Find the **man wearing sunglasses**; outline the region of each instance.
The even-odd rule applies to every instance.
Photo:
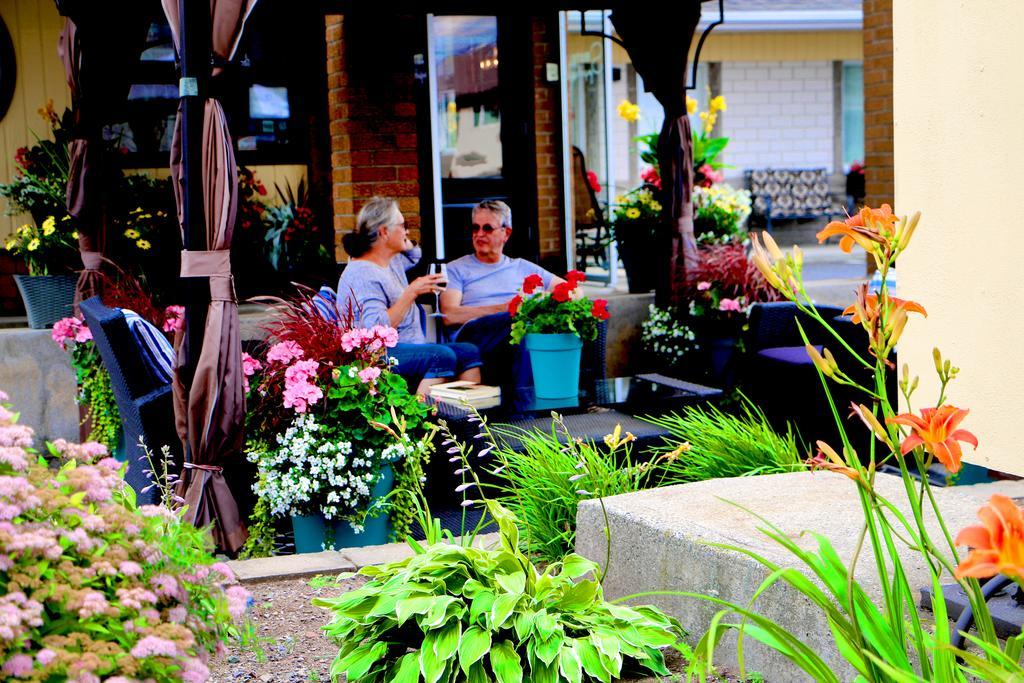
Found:
[[[510,329],[509,302],[517,293],[525,278],[532,274],[540,275],[547,290],[564,281],[545,269],[524,259],[507,256],[502,252],[512,233],[511,208],[500,200],[486,200],[474,206],[470,228],[474,253],[458,258],[447,265],[448,287],[441,295],[440,302],[445,324],[453,331],[456,341],[476,344],[485,360],[485,368],[508,368],[512,362],[520,365],[526,354],[516,353],[508,343]],[[518,379],[525,371],[518,367],[514,373]],[[486,378],[503,384],[507,378]],[[524,374],[529,375],[528,366]]]

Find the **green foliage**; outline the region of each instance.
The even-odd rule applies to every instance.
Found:
[[[249,535],[239,554],[239,559],[249,559],[274,556],[276,550],[275,537],[276,535],[268,499],[264,497],[259,497],[250,516],[247,528]],[[258,449],[256,445],[251,446],[247,445],[247,453]]]
[[[659,453],[680,452],[679,457],[668,463],[665,483],[681,483],[719,478],[788,472],[804,468],[796,437],[790,427],[784,436],[775,432],[760,409],[742,395],[738,414],[727,413],[714,406],[694,406],[679,414],[642,418],[670,432],[662,446],[652,449]]]
[[[415,544],[413,557],[379,567],[367,567],[358,572],[370,579],[364,586],[335,599],[314,599],[314,604],[332,611],[332,620],[323,630],[341,646],[330,674],[336,682],[344,674],[351,683],[382,681],[496,681],[500,683],[609,681],[635,673],[668,675],[660,648],[679,645],[685,634],[677,621],[650,606],[631,608],[605,602],[599,582],[585,576],[596,573],[596,564],[574,554],[547,566],[542,574],[520,550],[515,518],[497,503],[488,501],[488,509],[500,528],[501,547],[492,550],[440,542],[425,549]]]
[[[493,486],[498,500],[520,520],[524,529],[524,547],[544,561],[557,561],[572,549],[575,543],[577,506],[580,501],[632,492],[646,488],[665,473],[666,459],[660,458],[651,463],[633,463],[629,442],[632,437],[609,438],[608,443],[596,444],[592,441],[579,441],[571,436],[560,419],[556,417],[549,432],[496,427],[489,428],[488,440],[496,444],[493,455],[502,468],[499,477]],[[521,452],[504,445],[511,439],[522,443]]]
[[[430,457],[429,449],[425,447],[409,451],[410,455],[393,465],[395,479],[393,487],[394,491],[414,491],[426,478],[424,466],[429,463]],[[403,540],[411,533],[416,520],[416,510],[400,498],[393,500],[393,504],[389,506],[390,530],[390,537],[393,542],[399,542]],[[430,438],[426,438],[421,442],[425,445],[431,443]]]
[[[324,244],[311,207],[308,190],[303,178],[295,191],[287,182],[284,188],[276,187],[281,204],[265,205],[262,218],[266,228],[264,239],[267,259],[273,268],[279,272],[306,271],[321,272],[325,266],[333,266],[333,261]]]
[[[80,377],[80,400],[87,408],[86,416],[91,422],[91,430],[88,436],[88,441],[95,441],[105,445],[112,454],[119,446],[122,434],[122,425],[118,408],[111,384],[110,375],[99,361],[97,353],[93,363]],[[88,345],[95,351],[95,344]]]

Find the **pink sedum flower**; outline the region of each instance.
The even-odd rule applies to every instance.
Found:
[[[711,287],[711,283],[706,281],[702,281],[697,284],[697,291],[708,291]]]
[[[179,654],[177,645],[173,641],[156,636],[146,636],[139,641],[132,649],[130,653],[133,657],[140,658],[159,656],[175,657]]]
[[[18,678],[25,678],[30,675],[34,666],[34,662],[32,657],[26,654],[19,653],[12,656],[5,662],[2,668],[2,672],[10,676]]]

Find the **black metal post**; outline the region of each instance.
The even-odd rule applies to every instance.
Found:
[[[182,118],[181,127],[183,187],[182,212],[184,225],[183,246],[188,251],[203,251],[208,249],[204,210],[204,191],[202,163],[205,98],[211,63],[210,30],[210,6],[208,0],[178,0],[180,28],[180,70],[179,94],[182,105]],[[190,389],[202,347],[206,316],[209,300],[209,287],[207,278],[187,278],[183,280],[186,296],[186,307],[185,363],[182,369],[184,386]]]

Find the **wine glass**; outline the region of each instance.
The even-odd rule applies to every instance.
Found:
[[[443,317],[443,313],[441,312],[439,300],[440,292],[446,289],[448,282],[447,268],[445,263],[431,263],[429,266],[429,274],[442,276],[441,280],[436,284],[440,291],[435,291],[435,311],[431,317]]]

